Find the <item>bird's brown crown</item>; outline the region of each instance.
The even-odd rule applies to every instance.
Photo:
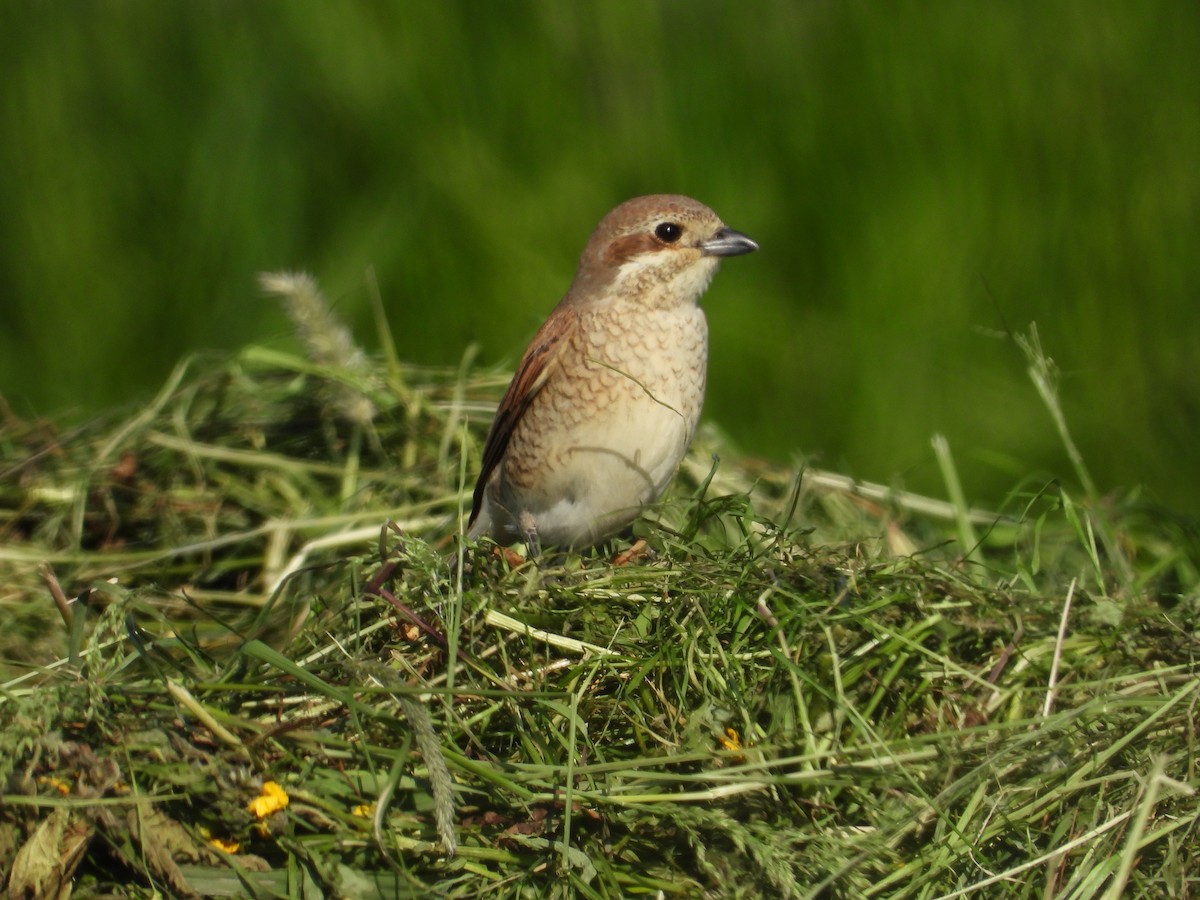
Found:
[[[658,194],[635,198],[619,205],[601,220],[585,247],[583,258],[584,264],[596,262],[609,266],[619,266],[641,253],[688,248],[692,250],[722,227],[721,219],[710,208],[688,197],[680,195]]]

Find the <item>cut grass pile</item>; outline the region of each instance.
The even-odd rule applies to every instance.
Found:
[[[194,359],[182,364],[152,404],[123,421],[98,421],[70,431],[5,415],[0,431],[0,872],[10,897],[76,896],[546,896],[1193,896],[1200,873],[1197,845],[1197,557],[1194,531],[1129,499],[1107,503],[1038,481],[996,516],[861,486],[821,473],[726,458],[719,434],[702,433],[669,500],[616,549],[535,560],[454,542],[486,422],[504,378],[315,354],[317,362],[251,347],[233,360]]]

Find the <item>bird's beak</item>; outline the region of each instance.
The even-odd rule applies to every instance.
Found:
[[[760,248],[757,243],[746,235],[728,227],[723,227],[710,238],[699,245],[703,255],[723,257],[740,255],[756,251]]]

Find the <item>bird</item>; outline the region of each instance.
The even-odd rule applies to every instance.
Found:
[[[713,210],[686,195],[658,194],[628,199],[603,217],[587,241],[571,286],[531,340],[500,403],[486,439],[467,528],[468,539],[487,537],[505,546],[524,541],[534,556],[547,546],[582,550],[598,545],[628,526],[665,491],[690,445],[701,411],[706,385],[708,326],[699,302],[723,258],[750,253],[760,249],[752,238],[725,225]]]

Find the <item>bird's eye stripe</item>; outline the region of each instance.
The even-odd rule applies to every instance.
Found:
[[[659,224],[655,229],[655,236],[665,243],[673,243],[679,240],[682,235],[683,230],[681,225],[672,221],[667,221]]]

